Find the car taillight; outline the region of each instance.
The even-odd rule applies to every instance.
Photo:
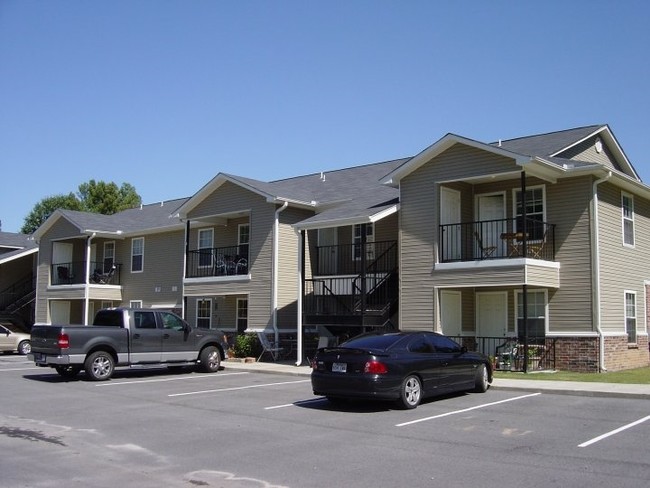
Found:
[[[69,348],[69,337],[67,334],[61,333],[58,338],[57,344],[60,349],[65,349]]]
[[[364,373],[373,374],[387,374],[388,370],[387,366],[383,363],[379,361],[373,360],[374,361],[369,361],[365,363],[364,369]]]

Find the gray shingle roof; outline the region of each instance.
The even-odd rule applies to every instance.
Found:
[[[0,232],[0,248],[22,249],[36,246],[34,240],[30,238],[30,236],[25,234],[5,232]]]
[[[145,205],[137,208],[125,210],[112,215],[106,215],[86,212],[67,210],[60,210],[62,215],[82,231],[93,230],[112,232],[121,231],[126,234],[130,233],[176,226],[180,225],[180,220],[173,216],[175,212],[188,198],[184,198],[153,204]]]
[[[573,129],[506,140],[501,141],[501,147],[509,151],[528,156],[538,156],[547,157],[578,142],[603,127],[603,125],[593,125]],[[496,146],[500,143],[496,142],[490,144]]]

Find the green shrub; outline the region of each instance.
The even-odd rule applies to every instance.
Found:
[[[235,339],[234,346],[233,346],[235,357],[241,358],[248,357],[257,357],[261,351],[261,346],[256,334],[239,334]]]

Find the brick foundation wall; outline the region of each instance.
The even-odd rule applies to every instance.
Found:
[[[599,337],[559,337],[552,339],[555,343],[555,368],[559,370],[582,372],[599,372]],[[608,371],[615,371],[650,366],[650,355],[647,336],[639,336],[636,345],[632,346],[628,345],[626,336],[618,337],[605,337],[605,366]]]
[[[632,346],[628,344],[626,336],[620,337],[605,337],[605,366],[608,371],[617,371],[626,369],[630,369],[648,366],[650,365],[650,355],[648,347],[648,336],[638,336],[636,344]]]

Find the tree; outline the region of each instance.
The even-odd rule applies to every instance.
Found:
[[[47,197],[38,202],[30,213],[25,219],[21,232],[27,234],[33,233],[57,209],[77,210],[110,215],[131,208],[141,206],[141,198],[131,184],[123,183],[119,188],[114,182],[95,181],[94,179],[80,185],[77,194],[71,193],[67,195],[58,195]]]
[[[83,205],[85,211],[109,215],[131,208],[138,207],[141,203],[141,198],[137,193],[134,187],[127,183],[123,183],[120,188],[113,182],[108,183],[101,181],[90,180],[88,183],[84,183],[79,186],[78,196]]]
[[[20,232],[26,234],[30,234],[36,230],[54,211],[60,208],[71,210],[82,210],[82,204],[73,192],[66,195],[63,194],[47,197],[37,203],[25,219]]]

